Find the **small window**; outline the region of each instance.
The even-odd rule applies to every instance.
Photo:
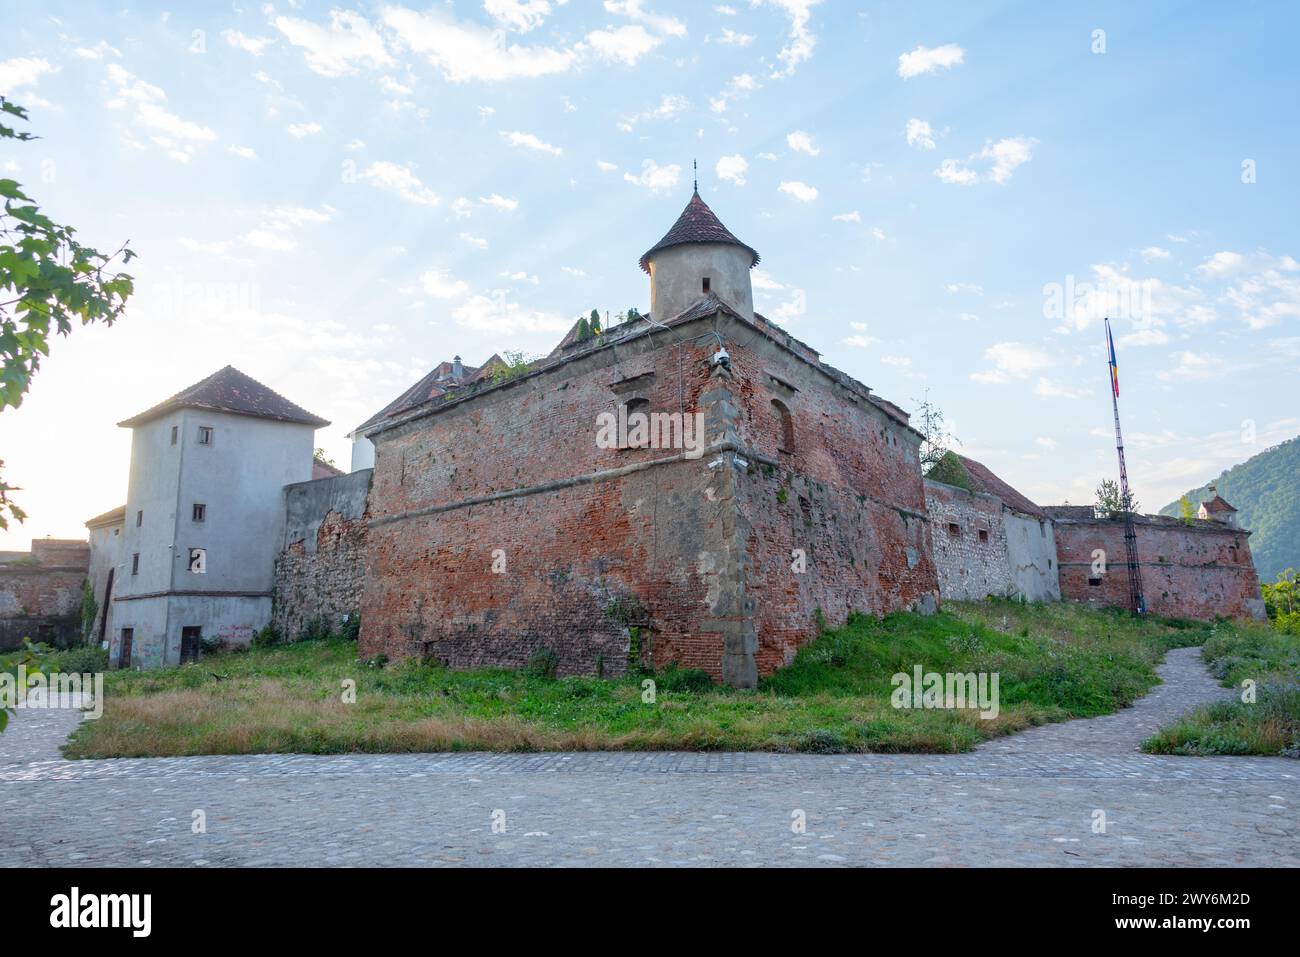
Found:
[[[1053,561],[1050,557],[1047,561],[1048,566],[1049,570],[1052,569],[1053,565]]]
[[[978,538],[981,543],[987,543],[989,540],[989,531],[981,529],[978,532]]]
[[[143,511],[138,509],[136,519],[136,527],[142,527]]]
[[[204,574],[206,571],[206,550],[201,548],[190,548],[187,569],[190,573],[199,574]]]
[[[172,426],[170,433],[170,444],[174,446],[178,441],[179,426]]]
[[[626,434],[619,436],[619,448],[651,448],[650,425],[650,403],[647,398],[630,398],[624,404],[625,410]]]
[[[772,399],[771,406],[776,417],[779,428],[778,442],[779,441],[778,451],[789,453],[795,452],[795,438],[793,420],[789,409],[784,403],[777,399]]]
[[[131,661],[133,638],[133,628],[123,628],[121,631],[121,639],[118,664],[118,668],[126,668],[130,667]]]
[[[192,506],[192,521],[196,523],[200,523],[205,521],[206,513],[206,505],[202,503],[194,503]]]
[[[948,523],[948,530],[950,537],[959,538],[961,533],[960,525],[957,523]]]
[[[139,553],[134,553],[132,557],[132,566],[131,575],[138,575],[139,567]]]
[[[1100,586],[1102,583],[1102,579],[1099,577],[1089,577],[1088,582],[1089,586],[1096,587]]]
[[[706,294],[710,292],[711,285],[711,281],[710,277],[704,277],[702,281],[702,292]]]
[[[200,426],[198,429],[198,444],[208,446],[212,445],[213,439],[213,429],[210,427]]]

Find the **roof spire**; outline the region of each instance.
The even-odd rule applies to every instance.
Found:
[[[698,195],[698,169],[697,162],[694,158],[693,161],[694,192]]]

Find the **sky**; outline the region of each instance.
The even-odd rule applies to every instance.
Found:
[[[926,397],[944,411],[958,445],[1039,503],[1086,503],[1116,467],[1102,316],[1114,318],[1129,473],[1140,506],[1150,511],[1300,430],[1294,402],[1300,358],[1300,136],[1295,49],[1300,7],[1285,3],[857,3],[809,0],[737,0],[724,4],[654,0],[462,0],[453,3],[89,4],[49,0],[8,18],[0,44],[0,92],[28,109],[35,141],[0,145],[0,169],[89,245],[110,249],[130,240],[137,291],[122,319],[56,340],[23,406],[0,417],[0,457],[30,519],[0,535],[0,548],[23,549],[31,537],[85,537],[84,521],[125,501],[131,434],[115,425],[230,363],[331,423],[317,443],[346,468],[350,431],[444,358],[479,364],[496,351],[545,355],[580,314],[649,308],[648,280],[636,265],[687,204],[697,161],[700,193],[731,231],[763,255],[754,276],[756,308],[877,393],[911,411]]]

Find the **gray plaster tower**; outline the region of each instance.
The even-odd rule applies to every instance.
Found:
[[[761,261],[757,251],[737,239],[720,221],[700,196],[697,188],[676,222],[663,238],[641,257],[640,265],[651,277],[650,317],[659,322],[667,322],[711,294],[751,322],[754,316],[752,285],[749,271]]]

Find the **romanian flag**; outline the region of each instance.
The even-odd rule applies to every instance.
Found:
[[[1106,324],[1107,344],[1113,395],[1117,398],[1119,394],[1117,363],[1113,339],[1108,318]]]

